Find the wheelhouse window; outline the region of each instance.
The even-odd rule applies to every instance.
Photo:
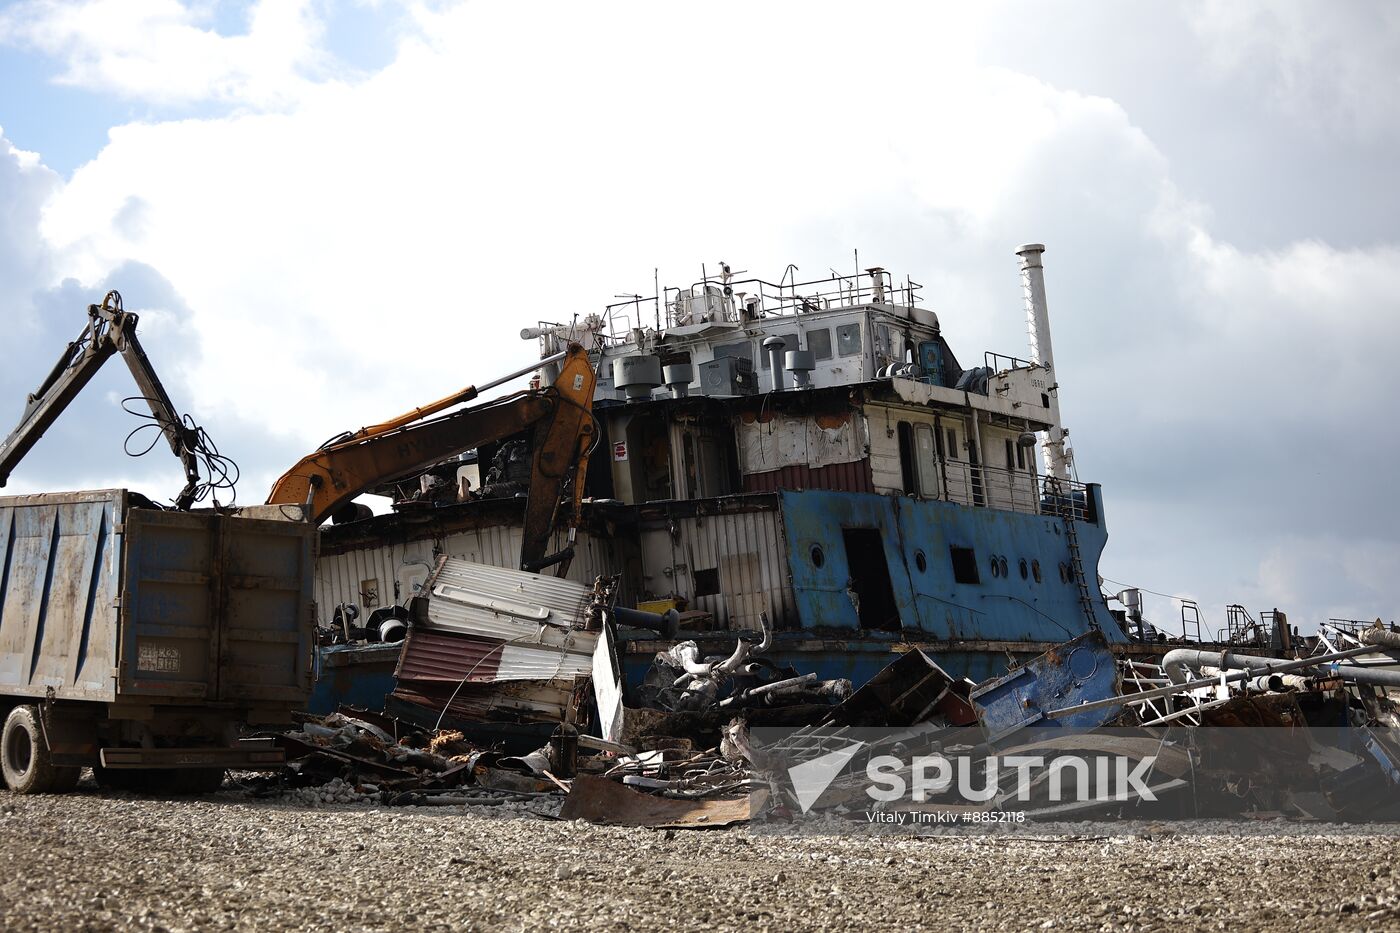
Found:
[[[935,433],[932,426],[928,424],[916,424],[915,429],[915,442],[917,477],[920,495],[930,498],[936,498],[938,489],[938,471],[934,437]]]
[[[828,327],[808,331],[806,335],[807,349],[813,353],[814,359],[819,361],[832,359],[832,348],[831,333]]]
[[[748,341],[716,345],[713,350],[715,359],[727,357],[746,359],[752,364],[753,360],[753,345]]]
[[[857,323],[837,326],[836,331],[837,352],[839,356],[849,356],[861,354],[862,348],[861,326]]]

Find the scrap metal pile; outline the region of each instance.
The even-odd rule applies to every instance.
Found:
[[[981,684],[953,677],[917,648],[903,653],[860,689],[773,660],[774,634],[763,616],[760,632],[732,633],[732,644],[708,653],[692,639],[658,652],[635,690],[626,685],[618,645],[640,626],[673,637],[677,619],[616,607],[617,580],[599,579],[591,589],[570,581],[443,558],[415,608],[385,715],[347,709],[279,737],[291,764],[280,783],[315,800],[372,799],[391,804],[448,805],[530,804],[533,813],[625,825],[695,827],[789,818],[814,804],[786,775],[798,764],[842,753],[841,769],[824,787],[823,811],[838,815],[869,809],[869,769],[875,759],[900,762],[881,773],[891,786],[913,786],[935,755],[972,773],[921,791],[917,804],[929,809],[995,812],[1011,808],[1045,819],[1128,813],[1141,816],[1285,814],[1345,820],[1400,802],[1400,745],[1391,738],[1398,710],[1384,688],[1400,686],[1395,666],[1400,636],[1377,627],[1349,636],[1325,630],[1307,657],[1287,659],[1177,648],[1155,662],[1116,656],[1100,633],[1088,633]],[[1045,761],[1059,756],[1090,762],[1111,755],[1125,771],[1007,767],[1006,762]]]

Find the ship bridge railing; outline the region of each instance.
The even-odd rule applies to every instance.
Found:
[[[760,278],[739,278],[706,274],[689,288],[666,287],[654,296],[619,295],[623,300],[605,306],[603,318],[607,325],[609,342],[627,342],[635,328],[672,328],[704,323],[746,323],[765,317],[781,317],[870,304],[888,304],[913,308],[923,286],[908,277],[897,283],[888,271],[877,267],[851,274],[833,273],[827,277],[798,282],[795,266],[791,266],[777,284]]]
[[[929,479],[928,489],[936,482],[944,499],[968,506],[993,508],[1030,514],[1039,514],[1078,521],[1097,522],[1096,508],[1085,483],[1042,476],[1024,468],[1004,468],[971,463],[964,459],[945,458],[937,463],[938,477]]]

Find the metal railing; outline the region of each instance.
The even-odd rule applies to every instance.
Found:
[[[984,351],[984,365],[994,373],[1001,373],[1017,369],[1032,368],[1039,365],[1010,355],[1002,354],[991,351]]]
[[[1088,491],[1088,484],[1072,480],[1066,480],[1036,475],[1040,488],[1039,511],[1043,514],[1080,521],[1096,523],[1098,519],[1094,505]]]
[[[1027,469],[995,467],[949,458],[938,463],[941,480],[939,498],[971,506],[999,509],[1031,514],[1040,514],[1080,521],[1097,522],[1094,506],[1085,483],[1044,477]]]
[[[622,295],[626,300],[606,305],[603,314],[609,330],[608,337],[611,342],[626,341],[634,327],[660,326],[675,327],[707,320],[740,323],[763,317],[786,316],[868,304],[888,304],[907,307],[915,306],[922,286],[908,277],[898,284],[887,270],[876,268],[848,275],[833,272],[829,277],[798,282],[791,265],[779,284],[758,278],[735,279],[726,275],[706,276],[688,288],[667,287],[654,296]]]

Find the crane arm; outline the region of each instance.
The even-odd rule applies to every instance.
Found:
[[[276,482],[267,500],[271,504],[309,504],[307,519],[318,525],[360,494],[394,478],[422,470],[462,452],[533,428],[533,459],[521,555],[521,567],[533,568],[543,564],[561,493],[571,473],[577,487],[583,483],[582,463],[593,444],[595,432],[591,408],[597,377],[585,351],[575,345],[566,352],[557,380],[548,388],[524,392],[493,402],[417,423],[405,423],[407,415],[382,423],[391,427],[362,429],[303,458]],[[440,402],[413,411],[440,410]]]
[[[0,487],[7,482],[11,472],[113,354],[120,352],[172,451],[181,459],[187,483],[174,502],[179,509],[186,510],[195,502],[200,477],[196,451],[199,447],[198,430],[183,423],[136,336],[138,315],[122,310],[120,293],[111,290],[100,305],[88,306],[89,321],[76,341],[69,344],[52,371],[29,398],[19,424],[0,446]]]

